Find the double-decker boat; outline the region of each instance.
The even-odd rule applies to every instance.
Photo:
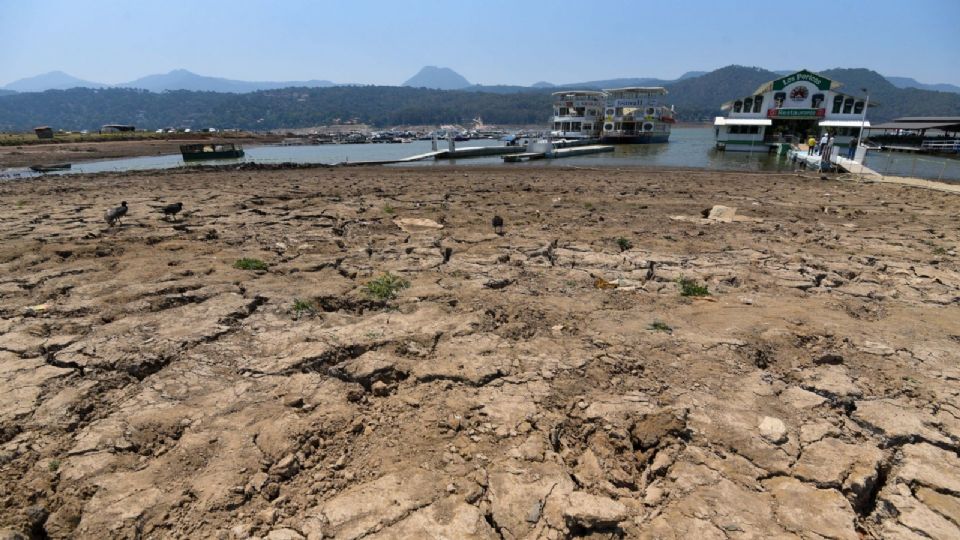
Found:
[[[594,139],[599,137],[602,121],[602,113],[604,106],[605,93],[598,91],[563,91],[553,93],[553,127],[551,131],[551,137],[570,139]]]
[[[601,135],[601,142],[605,144],[628,144],[667,143],[670,135],[671,125],[675,122],[672,108],[661,104],[661,97],[668,93],[664,87],[627,87],[623,88],[605,90],[605,105]]]

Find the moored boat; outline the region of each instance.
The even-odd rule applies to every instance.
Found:
[[[668,93],[664,87],[627,87],[623,88],[605,90],[606,95],[602,129],[600,136],[601,142],[605,144],[643,144],[668,142],[672,125],[675,121],[672,108],[661,104],[661,97]]]
[[[60,163],[62,164],[42,165],[34,165],[29,168],[35,172],[42,173],[59,171],[71,169],[72,164],[68,163]]]
[[[243,157],[244,153],[243,148],[232,143],[221,143],[217,144],[207,143],[205,144],[193,144],[180,146],[181,153],[184,161],[191,161],[221,159],[233,159]]]
[[[562,91],[553,93],[553,124],[550,136],[568,139],[594,139],[599,137],[602,123],[602,115],[605,99],[605,93],[598,91]]]

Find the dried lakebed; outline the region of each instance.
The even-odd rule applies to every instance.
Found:
[[[38,538],[640,538],[955,538],[960,536],[960,279],[956,254],[960,197],[903,186],[855,184],[785,175],[641,170],[360,169],[113,174],[42,179],[0,184],[0,493],[0,529]],[[365,284],[387,272],[410,283],[390,300],[370,297]],[[131,207],[121,226],[108,229],[101,216],[122,199]],[[709,296],[680,296],[679,279],[705,287]],[[180,219],[165,221],[158,207],[183,200]],[[243,257],[265,261],[266,270],[234,268]],[[489,223],[494,213],[505,218],[505,235],[495,235]]]

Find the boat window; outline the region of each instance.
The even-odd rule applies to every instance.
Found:
[[[743,103],[743,113],[747,113],[751,112],[753,104],[753,99],[751,98],[746,98]]]
[[[583,116],[585,112],[585,108],[581,107],[579,107],[575,109],[577,117],[578,116]]]
[[[617,122],[615,123],[614,124],[614,130],[620,130],[621,128],[621,123]]]
[[[571,131],[580,131],[581,129],[581,123],[579,122],[574,122],[572,123],[571,124]]]
[[[739,125],[735,125],[733,126],[729,126],[728,129],[728,133],[733,134],[739,134],[740,132],[740,127]]]
[[[824,100],[824,94],[817,93],[812,96],[812,108],[817,109],[821,108],[821,106]]]
[[[554,125],[554,130],[555,130],[559,131],[561,127],[561,123],[559,122],[555,122]]]
[[[753,112],[756,113],[762,112],[761,111],[762,104],[763,100],[763,95],[759,95],[754,97],[754,101]]]
[[[759,132],[759,126],[750,126],[750,133],[753,134],[758,134]]]
[[[833,103],[832,114],[838,114],[840,113],[843,101],[843,97],[838,95],[834,97]]]
[[[559,116],[566,116],[568,113],[569,109],[566,107],[562,107],[560,108],[559,109]]]
[[[588,131],[592,130],[593,126],[593,124],[591,123],[584,123],[582,124],[582,128],[584,131]]]
[[[618,116],[622,116],[623,114],[623,108],[621,107],[617,107],[615,111],[615,115]]]
[[[844,114],[850,114],[852,111],[853,106],[854,102],[853,98],[847,98],[844,100],[843,113]]]
[[[774,94],[775,108],[782,108],[786,97],[786,92],[778,92]]]
[[[858,101],[855,103],[854,112],[856,114],[862,114],[864,109],[864,102],[862,101]]]
[[[733,112],[737,113],[741,112],[742,107],[743,103],[739,100],[738,100],[734,102],[733,111]]]

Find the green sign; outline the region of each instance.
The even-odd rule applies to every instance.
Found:
[[[779,109],[769,109],[767,116],[771,118],[815,118],[825,116],[825,109],[821,108],[817,109],[811,108],[783,108]]]
[[[773,90],[781,90],[789,85],[797,82],[804,81],[812,83],[820,90],[829,90],[831,86],[832,81],[822,76],[804,70],[774,81],[773,86]]]

